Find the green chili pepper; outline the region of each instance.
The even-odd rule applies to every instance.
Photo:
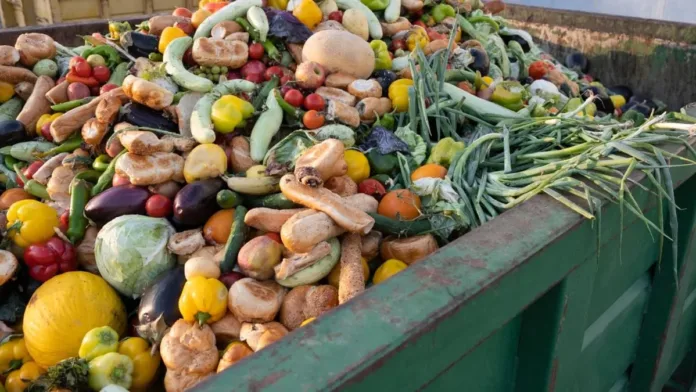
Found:
[[[20,161],[10,155],[5,155],[4,158],[4,164],[8,167],[14,167],[15,165],[20,163]]]
[[[269,93],[279,85],[279,79],[277,75],[273,75],[271,79],[264,84],[255,98],[253,99],[252,104],[256,111],[260,111],[262,106],[266,101]]]
[[[91,196],[93,197],[97,195],[106,189],[111,185],[113,178],[115,174],[115,165],[117,161],[121,156],[128,151],[124,149],[110,162],[107,168],[101,175],[98,180],[96,184],[91,191]]]
[[[105,171],[108,167],[111,160],[109,156],[105,154],[100,154],[94,161],[92,165],[93,168],[98,171],[101,172]]]
[[[434,18],[435,23],[439,23],[443,20],[448,17],[455,17],[456,13],[455,9],[451,6],[447,4],[439,4],[434,6],[430,12],[430,15]]]
[[[42,153],[37,154],[38,158],[59,154],[65,152],[71,153],[75,150],[81,146],[84,141],[80,134],[75,134],[62,143],[62,144]]]
[[[371,10],[374,11],[380,11],[386,9],[389,3],[389,0],[361,0],[361,2]]]
[[[474,16],[468,19],[468,20],[471,24],[480,23],[486,23],[490,25],[493,29],[493,32],[497,33],[499,31],[500,27],[498,23],[493,19],[490,17],[486,15],[480,15],[478,16]],[[450,15],[453,16],[455,15]]]
[[[369,43],[375,55],[375,70],[391,70],[392,66],[392,61],[389,55],[388,45],[383,40],[374,40]]]
[[[69,219],[69,224],[67,232],[67,237],[74,245],[83,238],[88,224],[87,218],[84,215],[85,206],[89,198],[88,184],[86,180],[76,176],[76,179],[71,183],[70,194],[71,192]]]
[[[55,112],[66,112],[73,109],[88,103],[96,97],[87,97],[85,98],[69,101],[51,106],[51,109]]]

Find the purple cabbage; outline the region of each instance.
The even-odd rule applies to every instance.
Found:
[[[271,8],[265,8],[264,10],[267,16],[270,25],[269,36],[271,36],[282,39],[289,43],[304,43],[312,34],[311,30],[308,28],[294,16],[289,12],[281,11]]]
[[[365,138],[360,146],[361,151],[367,151],[375,147],[379,153],[384,155],[396,152],[409,153],[409,147],[407,143],[402,140],[393,133],[385,128],[380,126],[376,126],[372,130],[370,134]]]

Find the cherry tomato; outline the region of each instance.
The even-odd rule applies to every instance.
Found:
[[[268,81],[269,80],[275,75],[280,79],[285,73],[282,67],[278,66],[272,66],[268,68],[267,68],[264,74],[264,78]]]
[[[100,93],[100,95],[110,91],[119,87],[115,84],[111,83],[107,83],[102,86],[101,87],[99,91]]]
[[[121,176],[117,174],[114,176],[112,180],[112,186],[116,187],[117,186],[130,184],[129,178],[125,176]]]
[[[50,127],[52,122],[46,122],[41,128],[41,134],[46,140],[51,142],[53,141],[53,137],[50,132]]]
[[[39,160],[40,161],[35,161],[30,164],[25,168],[22,170],[22,174],[29,180],[31,180],[32,179],[34,174],[38,171],[43,164],[43,162]],[[17,184],[23,187],[25,185],[22,179],[18,176],[16,180],[17,180]]]
[[[158,194],[154,194],[147,199],[145,208],[148,216],[155,217],[166,217],[172,214],[172,201],[165,196]]]
[[[109,80],[111,73],[108,67],[101,65],[93,68],[92,73],[93,71],[93,76],[101,83],[105,83]]]
[[[249,58],[257,60],[261,60],[264,56],[265,52],[263,45],[259,43],[253,43],[248,47]]]
[[[76,76],[87,78],[92,76],[92,69],[88,62],[84,58],[77,56],[70,59],[70,69],[74,72]]]
[[[179,16],[187,18],[191,18],[192,14],[192,13],[189,9],[181,7],[179,7],[174,10],[172,15],[177,16]]]
[[[304,101],[304,105],[305,109],[310,110],[322,111],[325,107],[326,104],[324,98],[318,94],[314,93],[307,95]]]
[[[265,236],[266,236],[273,240],[282,245],[282,241],[279,234],[274,232],[270,232],[265,234]]]
[[[300,91],[296,89],[290,89],[285,93],[284,98],[285,102],[286,101],[291,105],[295,107],[299,107],[303,105],[304,97]]]
[[[62,214],[60,216],[60,227],[59,227],[62,232],[66,232],[68,230],[69,224],[69,210],[67,210]]]
[[[303,118],[303,122],[305,126],[309,129],[316,129],[324,125],[325,120],[324,115],[320,113],[315,110],[309,110],[304,114]]]
[[[368,178],[362,181],[358,186],[358,192],[372,196],[376,199],[379,200],[386,194],[386,190],[384,186],[377,180]]]
[[[328,19],[331,20],[338,21],[336,22],[342,23],[343,13],[339,10],[331,12],[328,16]]]
[[[280,84],[281,86],[285,86],[288,83],[294,80],[293,76],[291,75],[285,75],[280,78]]]
[[[391,43],[391,50],[394,51],[401,49],[403,50],[404,49],[407,47],[405,40],[401,39],[393,39]]]

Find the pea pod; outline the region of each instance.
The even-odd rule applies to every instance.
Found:
[[[85,98],[69,101],[51,106],[51,109],[55,112],[66,112],[83,105],[88,103],[96,97],[87,97]]]

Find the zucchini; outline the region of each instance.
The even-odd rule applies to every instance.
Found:
[[[244,242],[246,231],[246,226],[244,222],[244,218],[248,210],[243,206],[239,206],[235,208],[234,217],[229,237],[226,243],[224,253],[224,257],[220,265],[221,272],[224,274],[233,270],[237,263],[237,256]]]
[[[185,52],[191,45],[193,41],[191,37],[186,36],[174,39],[166,48],[163,55],[163,61],[165,65],[165,70],[177,84],[188,90],[192,91],[205,93],[210,91],[213,87],[213,83],[211,80],[195,75],[187,70],[182,63],[182,59]]]
[[[369,32],[371,37],[376,40],[380,40],[382,38],[383,34],[382,28],[379,20],[373,11],[371,10],[359,0],[336,0],[336,3],[339,9],[343,10],[352,9],[356,9],[363,13],[367,19]]]
[[[220,22],[224,21],[233,20],[236,18],[246,16],[247,11],[253,6],[263,7],[263,0],[238,0],[233,2],[232,2],[205,19],[197,28],[194,36],[194,40],[203,37],[208,37],[213,27]]]
[[[276,209],[288,209],[297,208],[297,204],[289,200],[284,194],[280,193],[276,193],[268,195],[261,197],[256,197],[245,199],[244,204],[250,208],[258,208],[262,207]]]
[[[248,10],[246,15],[247,19],[253,28],[257,30],[259,34],[260,41],[265,43],[269,29],[269,23],[266,15],[264,11],[258,6],[251,6]]]
[[[327,276],[339,261],[341,254],[341,247],[338,239],[334,237],[327,241],[331,246],[330,254],[318,260],[314,263],[307,267],[282,280],[277,280],[277,283],[285,287],[293,288],[302,285],[315,283]]]
[[[250,139],[250,157],[256,162],[262,162],[269,148],[271,140],[280,129],[283,118],[283,111],[274,94],[269,94],[266,103],[266,110],[260,115],[251,132]]]
[[[122,62],[117,65],[111,75],[107,83],[116,84],[114,85],[121,86],[125,78],[129,72],[130,64],[127,62]]]
[[[410,221],[403,221],[390,218],[384,216],[376,213],[367,213],[376,221],[372,229],[388,235],[395,235],[398,237],[406,237],[424,234],[432,231],[432,226],[427,219],[418,219]]]
[[[15,120],[22,109],[24,104],[20,97],[14,97],[0,105],[0,122],[3,121]]]

